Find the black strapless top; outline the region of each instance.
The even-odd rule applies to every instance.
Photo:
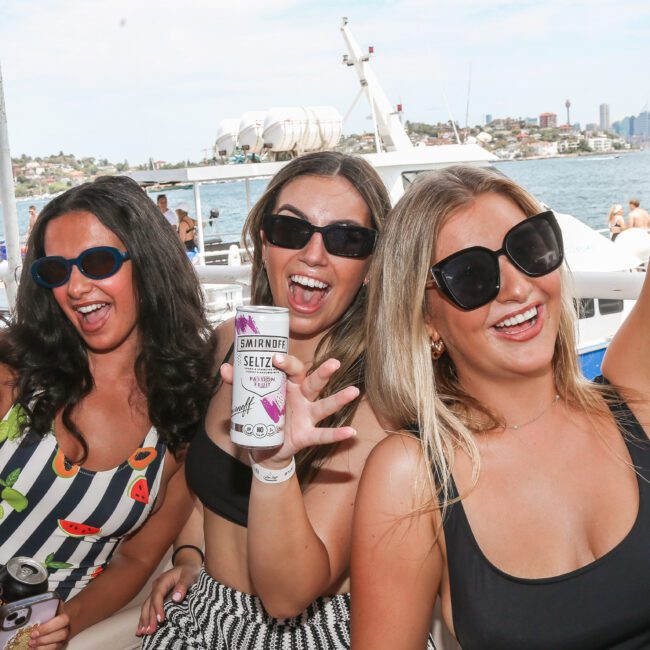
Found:
[[[186,473],[188,484],[204,506],[216,514],[240,526],[247,527],[248,509],[252,478],[252,471],[249,466],[229,454],[210,439],[204,425],[193,439],[189,447],[186,458]]]
[[[638,476],[639,503],[637,517],[631,530],[620,543],[602,557],[579,569],[562,575],[539,579],[523,579],[506,574],[490,563],[477,544],[461,501],[450,505],[444,522],[454,626],[458,641],[464,650],[488,649],[511,650],[554,650],[637,649],[650,647],[650,440],[626,404],[622,402],[609,405],[623,435]],[[458,495],[454,485],[452,496]]]

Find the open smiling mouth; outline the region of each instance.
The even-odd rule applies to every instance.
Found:
[[[538,317],[538,310],[537,306],[534,306],[524,312],[511,317],[507,318],[493,326],[497,332],[509,334],[515,334],[523,332],[531,328],[537,323]]]
[[[330,291],[330,285],[324,282],[315,279],[300,275],[295,274],[290,276],[289,289],[293,301],[297,306],[312,307],[318,306],[324,299]]]
[[[106,316],[110,304],[101,302],[80,306],[74,308],[77,313],[81,315],[83,322],[91,325],[100,321]]]

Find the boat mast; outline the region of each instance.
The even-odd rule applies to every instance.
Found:
[[[13,311],[15,305],[17,290],[17,279],[22,268],[15,197],[12,165],[10,152],[2,75],[0,66],[0,199],[2,203],[5,239],[8,267],[8,271],[4,278],[5,287],[9,309]]]
[[[365,93],[371,108],[378,154],[381,150],[380,145],[383,145],[384,151],[398,151],[411,150],[413,146],[400,121],[398,111],[394,110],[377,79],[370,65],[370,56],[372,50],[367,54],[363,55],[359,46],[349,30],[347,18],[342,18],[341,31],[349,53],[342,58],[345,65],[354,66],[360,81],[361,88]]]

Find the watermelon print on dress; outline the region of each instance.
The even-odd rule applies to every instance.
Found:
[[[149,501],[149,491],[148,484],[144,476],[141,476],[134,479],[129,486],[127,491],[130,498],[146,505]]]
[[[92,535],[96,535],[101,532],[101,528],[95,527],[87,524],[74,522],[67,520],[57,519],[59,528],[68,535],[72,537],[78,538]]]

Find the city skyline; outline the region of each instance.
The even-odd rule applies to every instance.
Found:
[[[141,163],[151,157],[168,161],[197,160],[213,145],[219,120],[240,116],[245,110],[266,110],[274,106],[333,105],[345,116],[358,91],[356,73],[339,63],[345,50],[339,31],[341,16],[348,15],[352,31],[363,49],[372,44],[376,50],[373,67],[392,105],[403,103],[405,120],[433,123],[455,119],[461,126],[482,124],[486,112],[497,118],[556,113],[560,124],[564,122],[568,97],[572,122],[599,123],[599,105],[608,104],[610,123],[641,112],[648,103],[650,84],[636,73],[635,63],[650,56],[650,7],[644,2],[625,0],[613,7],[604,0],[521,2],[506,0],[497,4],[483,0],[442,0],[434,5],[426,0],[382,0],[351,3],[278,0],[271,6],[257,0],[243,0],[239,3],[154,0],[98,0],[80,5],[72,0],[26,0],[21,3],[0,0],[0,53],[12,155],[45,155],[57,151]],[[362,99],[343,126],[346,133],[370,130],[369,109]]]

